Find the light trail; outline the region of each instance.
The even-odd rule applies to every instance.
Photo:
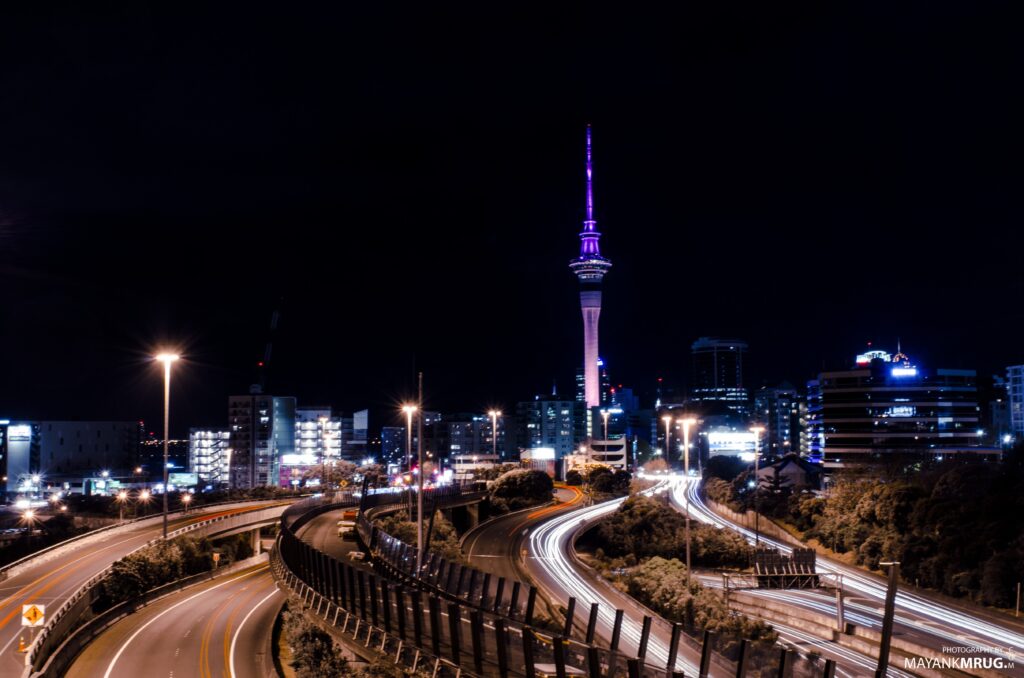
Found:
[[[539,526],[530,535],[530,552],[537,565],[545,571],[552,582],[557,582],[567,595],[576,598],[577,604],[587,608],[594,603],[599,603],[598,621],[610,631],[614,624],[615,606],[607,601],[606,596],[582,578],[575,570],[566,553],[566,548],[582,523],[591,523],[617,510],[625,498],[621,498],[555,517]],[[652,631],[649,641],[647,658],[662,667],[667,666],[669,654],[667,645]],[[622,637],[638,648],[640,641],[641,625],[628,616],[624,615],[621,630]],[[676,670],[681,670],[690,675],[698,674],[698,667],[683,657],[681,651],[676,660]],[[668,488],[668,482],[663,482],[644,493],[649,494]]]
[[[1012,660],[1024,651],[1024,636],[972,615],[943,607],[915,594],[897,591],[896,606],[898,611],[914,614],[939,624],[944,624],[957,630],[942,629],[904,616],[895,617],[900,623],[920,629],[938,637],[959,644],[977,638],[1000,652],[992,653]],[[751,544],[755,541],[755,532],[718,516],[705,504],[698,491],[700,478],[677,478],[672,493],[673,500],[679,508],[685,506],[687,494],[692,518],[704,523],[738,532]],[[886,587],[853,568],[841,565],[829,559],[818,557],[817,562],[818,571],[827,574],[840,574],[843,578],[843,589],[884,603]],[[786,554],[791,553],[792,547],[763,535],[759,536],[761,542]],[[863,610],[873,609],[854,603],[850,606]]]

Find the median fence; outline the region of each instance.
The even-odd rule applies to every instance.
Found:
[[[489,576],[427,554],[421,578],[415,576],[415,549],[371,526],[361,513],[360,526],[372,554],[373,569],[341,561],[299,539],[296,530],[314,516],[333,509],[326,506],[309,507],[309,513],[283,523],[271,561],[272,571],[302,602],[306,609],[350,642],[405,669],[430,671],[433,676],[512,676],[528,678],[582,676],[590,678],[678,678],[684,675],[679,652],[682,643],[689,642],[681,624],[674,624],[666,663],[653,663],[648,656],[653,618],[644,617],[636,655],[623,653],[619,647],[623,632],[623,611],[616,611],[612,636],[608,647],[598,647],[595,638],[600,611],[596,603],[584,615],[570,598],[564,626],[554,631],[533,625],[534,588],[524,593],[518,581],[506,586],[499,580],[483,582]],[[707,631],[697,649],[701,664],[686,676],[771,676],[807,678],[834,675],[834,664],[800,662],[794,652],[775,646],[770,660],[759,655],[755,660],[748,642],[723,642]],[[393,494],[389,501],[371,500],[375,508],[402,503]],[[466,497],[449,489],[444,501],[466,501]],[[719,650],[733,655],[740,661],[727,661]]]

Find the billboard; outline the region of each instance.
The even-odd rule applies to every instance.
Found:
[[[198,474],[195,472],[172,472],[168,474],[168,485],[176,487],[194,487],[198,485]]]

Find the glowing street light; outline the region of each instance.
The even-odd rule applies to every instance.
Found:
[[[139,497],[139,501],[143,508],[143,515],[145,515],[145,510],[148,506],[149,502],[151,498],[151,492],[147,489],[145,489],[140,492]]]
[[[124,506],[128,498],[128,491],[122,490],[116,494],[116,500],[119,505],[119,521],[123,523],[124,517]]]
[[[492,454],[497,458],[497,439],[498,435],[497,426],[497,418],[502,416],[502,412],[493,408],[488,413],[492,420]]]
[[[755,548],[759,547],[759,525],[760,507],[759,503],[760,489],[759,468],[760,446],[760,434],[766,429],[762,426],[755,426],[750,428],[750,432],[755,433],[754,457],[755,455],[755,486],[754,491],[755,495]]]
[[[670,448],[670,426],[673,418],[669,415],[666,415],[662,417],[665,427],[665,462],[670,462],[670,456],[669,452]]]
[[[181,498],[181,502],[183,503],[184,509],[184,513],[187,514],[188,508],[193,498],[192,493],[185,493]]]
[[[164,367],[164,421],[163,454],[164,459],[163,470],[163,538],[167,539],[168,527],[168,500],[167,496],[169,452],[169,410],[171,365],[181,357],[175,353],[163,352],[155,356],[155,360],[163,363]]]
[[[406,413],[407,423],[406,427],[407,433],[406,458],[406,472],[410,474],[412,469],[411,464],[412,455],[411,453],[412,437],[412,422],[413,416],[419,408],[415,405],[407,404],[402,407],[402,412]],[[407,487],[407,507],[409,519],[412,520],[412,503],[411,488]]]
[[[690,527],[689,504],[689,492],[685,490],[685,529],[686,551],[686,574],[687,588],[689,591],[691,564],[691,546]],[[696,424],[697,420],[693,418],[685,418],[678,421],[683,426],[684,446],[684,470],[685,482],[689,484],[689,433],[690,427]]]
[[[602,410],[601,413],[603,419],[604,435],[604,440],[607,441],[608,439],[608,421],[610,413],[608,410]]]

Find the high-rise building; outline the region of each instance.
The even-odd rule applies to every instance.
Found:
[[[406,450],[406,430],[405,426],[384,426],[381,432],[381,462],[386,464],[389,463],[398,463],[404,461]]]
[[[197,474],[201,487],[210,486],[217,488],[228,483],[230,464],[230,431],[226,429],[209,429],[191,428],[189,436],[189,469]]]
[[[777,387],[770,388],[765,387],[756,392],[754,399],[754,419],[765,427],[761,448],[762,454],[770,456],[783,456],[788,453],[800,451],[800,396],[794,387],[785,383]]]
[[[600,234],[596,229],[593,205],[591,139],[591,129],[588,124],[586,131],[586,216],[580,236],[581,246],[579,257],[570,261],[570,268],[580,282],[580,298],[584,332],[584,393],[587,407],[601,406],[599,363],[599,347],[598,332],[601,307],[601,287],[602,279],[611,267],[611,261],[601,255],[599,246]]]
[[[747,409],[749,396],[744,384],[743,365],[748,346],[744,341],[711,337],[701,337],[692,344],[692,378],[690,392],[693,400],[725,402],[732,410],[741,411]]]
[[[142,433],[140,421],[44,421],[37,422],[40,457],[40,469],[47,474],[88,475],[100,473],[103,469],[111,473],[124,474],[134,467],[138,458]]]
[[[576,423],[575,411],[579,406],[572,400],[561,399],[556,395],[549,396],[536,396],[534,400],[521,402],[517,406],[517,418],[523,430],[520,436],[521,444],[531,449],[542,448],[550,448],[555,451],[556,459],[560,459],[574,451],[577,438],[574,430]]]
[[[820,458],[827,468],[867,462],[878,462],[912,456],[939,458],[954,455],[998,455],[999,449],[983,446],[985,433],[981,421],[975,370],[928,368],[913,365],[905,354],[891,355],[881,350],[858,356],[856,365],[849,370],[824,372],[808,384],[809,456]]]
[[[246,489],[260,486],[277,485],[280,479],[280,461],[283,455],[295,455],[295,434],[296,402],[294,397],[276,397],[260,393],[257,386],[250,395],[229,396],[228,416],[231,452],[230,487],[238,489]]]
[[[600,402],[601,406],[607,406],[612,404],[612,394],[615,389],[612,389],[607,366],[604,360],[598,357],[598,369],[600,384]],[[581,367],[577,369],[576,378],[576,401],[582,404],[586,404],[586,390],[585,369]]]
[[[1009,400],[1010,420],[1010,432],[1015,441],[1024,440],[1024,365],[1016,365],[1007,368],[1006,386],[1007,396]]]

